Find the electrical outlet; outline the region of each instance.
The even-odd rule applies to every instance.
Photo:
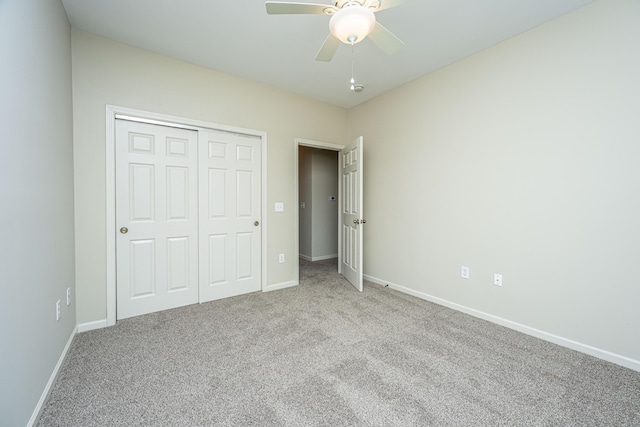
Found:
[[[284,263],[285,261],[285,254],[283,253],[281,254],[279,254],[279,263]]]
[[[57,300],[56,305],[56,321],[59,321],[61,316],[61,300]]]
[[[502,276],[501,274],[495,273],[494,276],[494,285],[497,286],[502,286],[503,281]]]
[[[71,289],[69,286],[66,291],[66,305],[69,306],[71,302]]]
[[[461,278],[468,279],[469,279],[470,275],[469,267],[465,266],[461,266],[460,274]]]
[[[275,205],[275,212],[284,212],[284,203],[282,202],[276,202]]]

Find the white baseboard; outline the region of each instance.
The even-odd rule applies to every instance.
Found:
[[[296,281],[288,281],[290,282],[285,282],[277,284],[269,285],[267,286],[266,291],[267,292],[283,289],[299,285]]]
[[[364,275],[365,280],[384,286],[387,285],[392,289],[447,307],[499,325],[504,326],[522,333],[554,343],[598,358],[640,372],[640,361],[636,360],[585,344],[578,342],[540,330],[515,322],[468,307],[440,298],[433,296],[396,284],[368,275]]]
[[[27,424],[27,427],[32,427],[37,421],[44,404],[48,397],[51,390],[51,388],[55,381],[59,372],[59,370],[66,357],[67,353],[74,338],[77,332],[78,328],[74,327],[70,336],[47,383],[37,404]]]
[[[104,328],[108,326],[106,318],[101,320],[79,324],[78,323],[77,329],[79,333]]]
[[[338,258],[338,254],[327,255],[315,257],[310,257],[306,255],[300,254],[299,253],[299,258],[312,262],[325,260]]]
[[[338,254],[331,254],[333,255],[328,255],[316,257],[312,257],[311,260],[312,261],[319,261],[338,258]]]

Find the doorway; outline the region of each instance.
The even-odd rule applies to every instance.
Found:
[[[313,263],[322,263],[324,268],[336,272],[340,272],[338,260],[340,255],[339,234],[340,193],[339,182],[338,158],[339,152],[345,147],[334,144],[306,140],[296,139],[296,197],[297,201],[296,218],[297,251],[299,259],[296,265],[296,275],[297,283],[304,284],[304,266]],[[301,275],[301,266],[303,271]]]
[[[307,277],[305,266],[317,265],[322,262],[324,268],[337,272],[338,268],[338,227],[339,222],[338,199],[338,155],[336,151],[312,147],[299,146],[298,167],[299,184],[298,188],[299,208],[299,245],[300,283],[304,284]]]

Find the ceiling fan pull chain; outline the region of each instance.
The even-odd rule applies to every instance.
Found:
[[[351,44],[352,56],[351,65],[352,65],[351,79],[350,84],[351,82],[350,90],[354,91],[355,89],[354,69],[355,46],[354,42],[353,41]]]

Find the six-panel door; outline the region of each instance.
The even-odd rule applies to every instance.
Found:
[[[201,152],[199,159],[200,205],[199,245],[200,267],[200,301],[203,302],[261,290],[261,226],[260,221],[261,139],[227,133],[200,131],[200,144]]]
[[[363,169],[362,155],[363,151],[363,137],[359,137],[340,152],[341,163],[342,202],[341,225],[342,229],[341,256],[341,271],[345,278],[359,291],[363,292],[363,276],[362,265],[363,261],[362,244],[363,197],[363,183],[362,179]]]
[[[117,318],[121,319],[198,302],[198,247],[197,172],[197,132],[193,131],[116,119],[116,163],[117,279]]]

